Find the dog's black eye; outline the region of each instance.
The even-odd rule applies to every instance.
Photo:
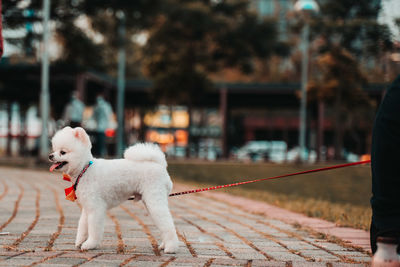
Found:
[[[62,155],[65,155],[67,153],[64,151],[60,151],[61,156]]]

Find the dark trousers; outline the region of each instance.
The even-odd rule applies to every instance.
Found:
[[[371,236],[371,247],[373,254],[376,250],[376,238],[379,236],[391,236],[400,238],[400,137],[400,74],[389,88],[379,108],[374,125],[372,139],[371,159],[372,181],[372,192],[371,205],[372,209]]]

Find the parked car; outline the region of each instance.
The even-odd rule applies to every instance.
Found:
[[[270,144],[269,157],[269,161],[277,163],[283,163],[286,159],[287,150],[287,146],[286,142],[282,141],[271,141]]]
[[[296,146],[288,151],[287,154],[286,158],[287,162],[295,162],[299,160],[300,160],[300,147]],[[308,163],[315,163],[317,158],[317,154],[315,150],[308,150],[308,148],[305,152],[305,158],[306,158]]]
[[[250,161],[257,162],[262,161],[268,159],[268,155],[270,148],[270,142],[268,141],[249,141],[243,146],[237,150],[236,155],[238,160],[245,161]]]

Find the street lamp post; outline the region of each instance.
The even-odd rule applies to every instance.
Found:
[[[125,44],[125,37],[126,33],[125,22],[125,15],[123,11],[118,11],[117,16],[119,20],[118,35],[119,40],[118,63],[118,70],[117,93],[117,119],[118,123],[116,143],[117,147],[116,148],[116,153],[118,156],[122,156],[124,148],[124,104],[125,82],[125,63],[126,59]]]
[[[42,128],[42,133],[40,139],[40,159],[47,159],[49,151],[48,140],[48,130],[49,108],[49,57],[48,53],[49,45],[49,28],[50,6],[50,0],[43,0],[43,40],[42,51],[41,84],[40,107],[41,112]]]
[[[307,18],[310,13],[315,13],[319,11],[317,3],[313,0],[298,0],[295,4],[294,8],[298,12],[304,14],[304,24],[301,37],[302,49],[301,79],[301,100],[300,104],[299,133],[299,138],[298,142],[300,150],[300,158],[302,162],[306,161],[306,132],[307,100],[307,94],[308,72],[308,64],[309,58],[308,54],[309,46],[309,37],[310,27]]]
[[[305,23],[303,27],[302,34],[302,53],[301,76],[301,88],[300,111],[299,137],[300,157],[302,162],[306,161],[306,123],[307,109],[306,111],[307,105],[307,94],[308,72],[308,63],[309,59],[308,55],[309,39],[309,24]]]

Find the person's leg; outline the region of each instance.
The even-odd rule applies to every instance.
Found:
[[[377,244],[378,230],[372,220],[370,228],[370,238],[371,250],[374,255],[377,249]]]
[[[378,111],[375,121],[373,131],[371,157],[372,183],[372,191],[373,195],[371,199],[372,214],[371,233],[371,246],[373,253],[376,249],[376,240],[377,236],[391,236],[398,237],[400,232],[400,199],[399,195],[400,185],[400,172],[398,168],[398,163],[400,152],[400,76],[398,76],[389,89]]]

